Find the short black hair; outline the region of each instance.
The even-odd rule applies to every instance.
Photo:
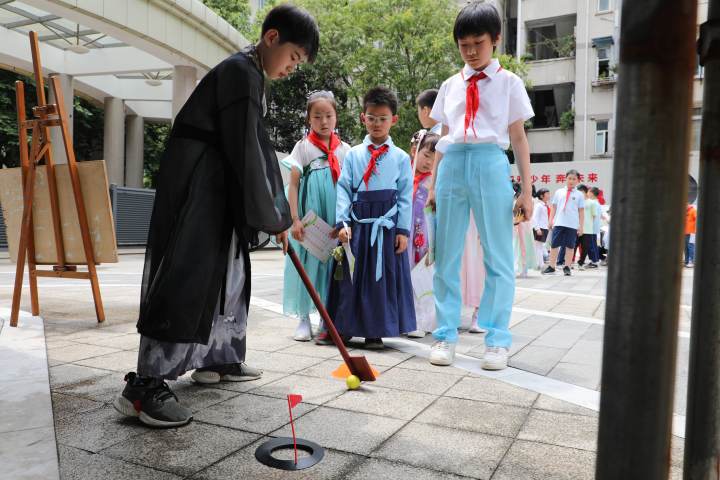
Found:
[[[428,148],[432,152],[436,152],[436,146],[439,140],[440,140],[440,136],[436,134],[432,133],[427,133],[423,138],[417,148],[418,152],[424,148]]]
[[[599,197],[600,195],[600,189],[597,187],[592,187],[591,189],[590,187],[590,191],[595,197]]]
[[[278,30],[281,44],[289,42],[297,45],[303,49],[308,57],[308,62],[312,63],[316,58],[319,48],[319,31],[317,23],[313,16],[305,10],[294,5],[285,3],[277,6],[270,10],[266,16],[262,25],[261,36],[269,30],[273,29]]]
[[[501,21],[500,16],[496,8],[491,4],[475,1],[465,6],[460,12],[456,18],[453,30],[453,36],[456,43],[461,39],[471,35],[476,35],[480,36],[486,33],[490,35],[492,41],[495,41],[501,33]]]
[[[583,192],[583,193],[587,193],[588,192],[588,188],[586,185],[582,184],[578,186],[577,185],[576,189]]]
[[[395,93],[388,88],[383,86],[379,86],[371,89],[366,93],[363,99],[363,112],[367,111],[368,106],[382,106],[384,105],[389,107],[393,115],[397,115],[398,105],[398,99]]]
[[[416,105],[421,108],[428,107],[432,109],[438,94],[438,89],[427,89],[420,93],[416,98]]]
[[[540,188],[536,193],[536,198],[541,199],[547,193],[549,193],[549,190],[546,188]]]
[[[566,177],[571,175],[575,175],[575,177],[579,179],[580,177],[580,175],[578,171],[574,169],[573,169],[566,171]]]

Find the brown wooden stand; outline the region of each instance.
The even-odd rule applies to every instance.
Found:
[[[95,259],[72,141],[69,131],[63,93],[58,78],[51,75],[49,80],[57,103],[51,105],[46,102],[37,32],[30,32],[30,41],[36,85],[38,105],[32,109],[33,119],[28,120],[26,114],[24,82],[16,81],[16,94],[19,138],[24,200],[11,313],[10,326],[17,327],[26,255],[28,265],[32,315],[39,315],[37,277],[90,279],[98,322],[103,322],[105,318],[97,275]],[[60,127],[62,135],[80,228],[88,272],[77,271],[77,265],[66,265],[59,209],[57,188],[49,130],[54,127]],[[51,270],[38,270],[36,264],[33,222],[33,204],[36,170],[44,159],[46,168],[57,258],[57,262]],[[32,139],[29,149],[27,142],[27,130],[32,130]]]

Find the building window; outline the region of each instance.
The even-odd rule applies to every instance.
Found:
[[[598,13],[609,12],[611,9],[611,1],[613,0],[598,0],[597,9]]]
[[[611,74],[610,68],[611,50],[611,45],[598,45],[596,49],[597,51],[596,79],[605,79],[610,78]]]
[[[597,120],[596,123],[595,148],[595,154],[606,154],[608,151],[608,142],[609,132],[608,128],[609,122],[608,120]]]

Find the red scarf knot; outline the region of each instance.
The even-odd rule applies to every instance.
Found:
[[[335,153],[335,150],[341,145],[341,141],[338,135],[333,132],[330,137],[329,142],[329,147],[327,141],[323,141],[313,130],[307,137],[308,141],[322,151],[327,157],[333,180],[336,184],[341,172],[338,158]]]
[[[413,195],[414,197],[416,193],[419,186],[425,178],[426,178],[432,174],[432,172],[416,172],[414,178]]]
[[[372,144],[367,146],[371,154],[371,157],[363,176],[363,179],[367,190],[369,182],[371,176],[377,173],[377,163],[380,157],[385,154],[389,150],[389,146],[385,144],[380,147],[376,147]]]

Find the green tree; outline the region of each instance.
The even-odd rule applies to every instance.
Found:
[[[319,24],[321,49],[315,64],[301,66],[296,74],[284,80],[271,82],[268,89],[269,110],[266,119],[277,149],[288,152],[304,131],[305,100],[309,92],[320,89],[330,89],[336,94],[339,110],[338,128],[342,138],[350,143],[358,143],[366,134],[359,120],[362,97],[367,90],[378,85],[385,85],[397,92],[400,103],[398,123],[391,132],[397,145],[407,149],[411,135],[421,127],[416,116],[415,97],[426,88],[438,88],[444,80],[460,69],[462,62],[452,37],[452,27],[459,7],[454,0],[296,0],[296,4],[305,8],[314,15]],[[503,67],[525,78],[527,74],[526,66],[512,56],[500,55],[499,59]],[[258,13],[249,41],[258,39],[264,14],[278,2],[269,2],[265,9]]]
[[[166,123],[145,123],[144,132],[144,179],[143,183],[146,188],[155,188],[160,164],[160,158],[164,151],[171,127]]]
[[[202,2],[230,24],[246,37],[250,34],[251,28],[251,9],[248,0],[202,0]]]

